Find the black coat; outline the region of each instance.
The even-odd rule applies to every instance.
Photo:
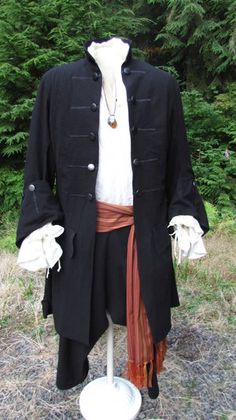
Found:
[[[98,167],[98,148],[99,105],[102,79],[99,68],[87,50],[88,42],[85,49],[87,56],[83,59],[54,67],[44,73],[41,79],[30,125],[30,133],[26,158],[23,198],[17,231],[16,244],[19,248],[24,238],[34,230],[49,222],[61,224],[66,230],[57,240],[64,250],[61,259],[62,270],[57,272],[57,263],[50,271],[49,277],[45,281],[45,293],[42,301],[44,317],[53,312],[56,331],[63,336],[89,345],[90,305],[96,225],[96,207],[95,186]],[[166,336],[171,327],[171,317],[170,308],[180,305],[177,290],[171,250],[171,238],[167,226],[172,217],[178,215],[192,215],[198,220],[205,234],[209,229],[205,208],[197,187],[191,163],[189,145],[187,141],[179,88],[175,78],[167,72],[154,67],[146,62],[132,57],[130,40],[125,40],[130,44],[128,56],[122,67],[122,78],[127,90],[131,139],[131,157],[133,172],[133,196],[134,216],[142,297],[146,308],[155,343]],[[95,169],[88,168],[88,163],[94,163]],[[56,179],[55,193],[53,187]]]

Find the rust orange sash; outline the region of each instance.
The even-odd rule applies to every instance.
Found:
[[[152,378],[153,372],[160,373],[160,371],[165,370],[163,363],[167,347],[167,339],[165,338],[157,343],[153,343],[152,336],[145,308],[140,293],[140,281],[138,267],[137,248],[135,236],[135,229],[132,205],[120,205],[103,202],[96,200],[97,213],[96,228],[96,232],[106,232],[123,227],[131,225],[128,239],[127,250],[126,294],[126,305],[127,339],[128,356],[127,369],[124,375],[135,385],[140,389],[152,386]],[[149,370],[146,368],[149,363]]]

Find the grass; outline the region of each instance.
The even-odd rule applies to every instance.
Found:
[[[176,317],[181,317],[185,315],[189,318],[202,322],[210,328],[221,330],[224,325],[229,331],[234,330],[236,323],[236,290],[235,286],[236,274],[236,264],[235,259],[236,249],[234,245],[236,238],[235,233],[223,232],[221,228],[212,235],[207,238],[207,257],[193,261],[185,260],[176,270],[179,281],[179,291],[182,299],[182,303],[181,307],[177,309]]]
[[[146,391],[142,391],[143,400],[142,409],[138,419],[232,419],[236,418],[235,371],[236,341],[235,333],[236,319],[236,236],[233,229],[228,229],[219,225],[218,229],[206,235],[204,242],[207,250],[207,255],[199,260],[184,260],[176,269],[176,277],[181,306],[172,309],[172,328],[168,336],[168,348],[165,364],[166,370],[159,376],[160,394],[158,400],[150,400],[147,396]],[[85,382],[67,391],[59,391],[54,384],[57,364],[58,336],[55,331],[52,317],[43,320],[41,309],[41,302],[44,286],[44,271],[30,273],[19,268],[16,264],[17,250],[14,244],[15,227],[12,223],[8,230],[0,240],[1,251],[0,256],[0,335],[1,372],[0,383],[0,418],[13,419],[23,418],[44,419],[79,419],[79,395],[85,384],[97,377],[105,375],[106,369],[106,335],[104,334],[96,344],[89,356],[90,370]],[[121,375],[126,361],[126,328],[115,324],[115,375]]]

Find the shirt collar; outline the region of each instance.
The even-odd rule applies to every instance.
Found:
[[[109,40],[113,38],[114,37],[105,37],[101,38],[94,38],[84,43],[84,47],[86,55],[86,57],[89,61],[90,62],[94,64],[98,67],[96,62],[91,54],[89,53],[88,48],[91,44],[92,42],[101,43]],[[132,57],[132,42],[130,39],[121,37],[117,37],[120,38],[123,42],[128,43],[129,47],[129,49],[125,60],[122,65],[126,66]]]

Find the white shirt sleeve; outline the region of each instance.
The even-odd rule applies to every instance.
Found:
[[[180,264],[182,257],[187,257],[190,259],[195,259],[200,258],[206,255],[207,251],[206,251],[202,237],[203,231],[200,226],[199,222],[192,216],[186,215],[179,215],[172,218],[168,226],[174,226],[174,232],[170,236],[174,236],[174,255],[177,260],[177,264]],[[178,257],[177,254],[176,245],[178,245]]]
[[[60,258],[63,252],[61,246],[56,242],[55,238],[59,236],[64,232],[64,228],[59,225],[54,225],[53,226],[51,222],[38,229],[34,231],[24,239],[21,245],[18,256],[17,260],[17,264],[21,267],[30,271],[36,271],[43,268],[51,269]]]

